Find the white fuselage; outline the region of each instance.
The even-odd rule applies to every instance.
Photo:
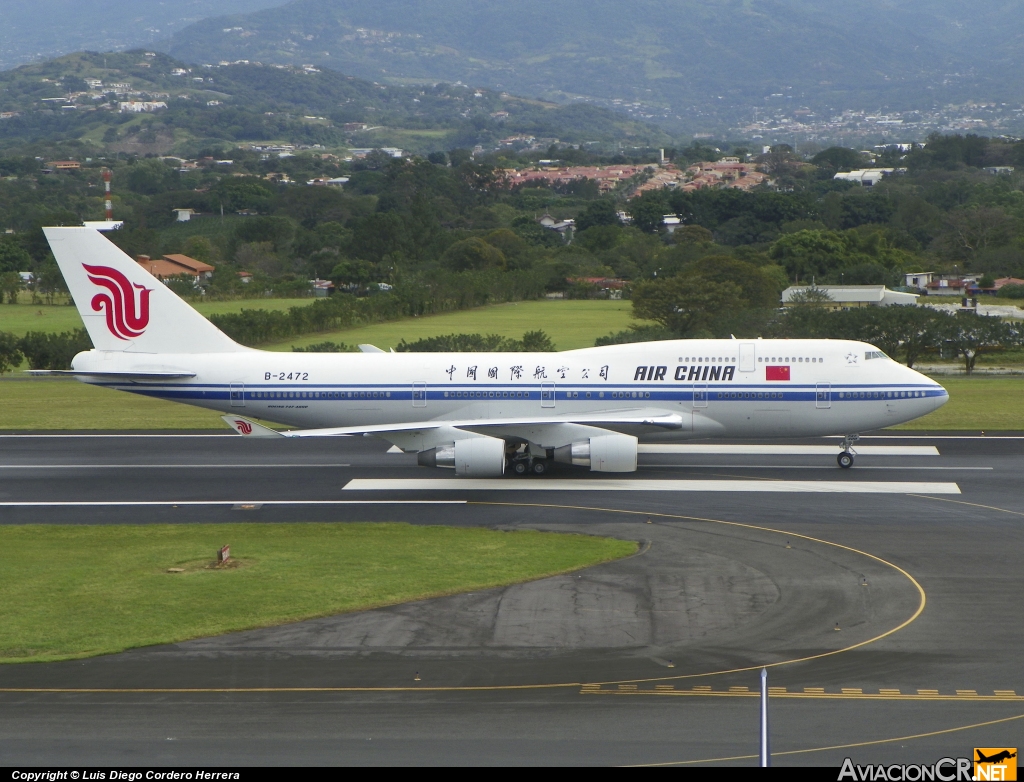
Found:
[[[93,351],[75,356],[74,370],[128,371],[134,369],[193,372],[196,377],[160,381],[84,378],[85,382],[304,428],[321,428],[447,420],[551,417],[554,422],[566,416],[610,411],[659,410],[681,415],[681,429],[622,425],[607,428],[634,434],[644,441],[666,441],[704,437],[789,437],[858,433],[906,422],[929,413],[948,401],[947,392],[934,381],[889,359],[866,343],[834,340],[757,340],[683,340],[619,345],[553,353],[396,353],[330,354],[249,351],[229,353],[153,354]]]

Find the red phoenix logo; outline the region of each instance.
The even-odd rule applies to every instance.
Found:
[[[142,335],[149,322],[149,298],[151,290],[130,282],[124,274],[110,267],[83,264],[91,282],[96,285],[106,289],[106,293],[96,294],[90,303],[94,311],[104,312],[108,329],[115,337],[124,340],[134,339]],[[136,300],[135,288],[141,292]]]
[[[236,420],[235,423],[238,427],[240,431],[243,435],[250,435],[252,432],[252,426],[249,422],[242,420]]]

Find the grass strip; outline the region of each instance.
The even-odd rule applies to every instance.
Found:
[[[72,305],[15,304],[0,304],[0,331],[10,332],[21,336],[30,331],[36,331],[57,333],[83,328],[83,323],[76,307]],[[305,306],[314,302],[315,298],[300,298],[296,299],[248,299],[206,302],[202,301],[188,302],[203,315],[238,313],[243,309],[284,310],[294,306]]]
[[[0,379],[0,430],[101,430],[226,429],[219,413],[192,406],[89,385],[70,378],[50,378],[8,377]]]
[[[77,658],[267,626],[528,581],[627,556],[638,550],[636,542],[572,534],[409,525],[402,523],[247,523],[243,524],[25,525],[0,527],[0,662],[35,662]],[[229,543],[237,568],[209,569],[218,548]]]
[[[899,430],[953,430],[1014,431],[1024,429],[1024,376],[974,376],[970,377],[938,377],[934,378],[949,392],[950,399],[944,406],[924,417],[892,428]]]
[[[456,333],[498,334],[505,337],[520,339],[525,331],[543,330],[551,339],[559,351],[593,347],[596,339],[609,333],[625,330],[633,320],[631,301],[597,300],[535,300],[506,303],[479,308],[375,324],[332,332],[305,335],[262,347],[266,349],[290,351],[293,346],[303,347],[323,341],[345,342],[352,345],[369,343],[386,350],[398,344],[403,339],[410,343],[423,338]]]

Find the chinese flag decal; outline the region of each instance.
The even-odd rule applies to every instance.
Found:
[[[766,367],[766,381],[790,381],[790,366],[770,366],[772,365]]]

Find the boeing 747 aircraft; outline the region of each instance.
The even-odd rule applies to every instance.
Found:
[[[246,437],[377,436],[418,457],[419,465],[453,468],[460,476],[542,473],[555,461],[607,472],[636,471],[638,442],[661,443],[703,438],[774,438],[844,435],[837,463],[846,469],[854,463],[851,446],[861,432],[911,421],[945,404],[948,393],[936,382],[894,361],[868,343],[833,340],[673,340],[544,353],[386,353],[366,345],[361,355],[265,352],[236,344],[101,234],[90,228],[45,228],[45,233],[95,348],[77,355],[68,373],[87,383],[222,411],[227,424]],[[255,422],[252,417],[299,428],[279,432]]]

